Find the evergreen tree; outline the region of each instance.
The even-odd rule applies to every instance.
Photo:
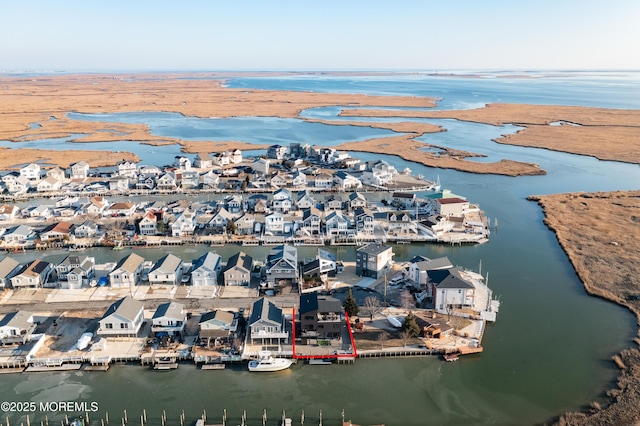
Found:
[[[415,315],[411,311],[407,316],[406,316],[401,328],[404,333],[406,331],[411,337],[415,337],[419,335],[420,329],[417,324]]]
[[[346,313],[347,313],[349,317],[354,317],[358,314],[359,308],[354,297],[353,297],[351,288],[349,288],[348,294],[345,300],[343,305]]]

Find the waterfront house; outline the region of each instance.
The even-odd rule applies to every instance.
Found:
[[[420,288],[424,288],[428,290],[428,295],[432,297],[432,291],[426,287],[428,282],[428,271],[446,269],[452,268],[454,266],[446,256],[434,259],[418,258],[412,260],[409,266],[409,270],[406,279],[415,286]]]
[[[305,293],[325,288],[325,284],[329,277],[335,277],[337,270],[337,262],[334,254],[319,247],[316,257],[312,259],[304,259],[301,266],[301,274],[304,282],[300,287],[300,293]]]
[[[293,207],[293,203],[292,196],[291,192],[285,188],[281,188],[274,192],[272,199],[272,210],[275,212],[286,213],[290,211]]]
[[[248,341],[253,345],[261,345],[264,347],[277,347],[278,350],[281,344],[287,344],[289,341],[289,334],[286,328],[286,320],[282,310],[270,301],[263,297],[253,303],[250,317],[248,323],[249,330],[248,337]]]
[[[212,155],[212,165],[219,167],[223,167],[229,165],[230,163],[230,157],[228,153],[229,152],[224,151],[223,152],[219,152]]]
[[[130,202],[120,202],[116,203],[113,203],[105,212],[107,216],[118,217],[131,217],[135,213],[136,207],[136,203]]]
[[[195,157],[193,164],[194,167],[202,169],[209,169],[213,167],[213,164],[211,156],[209,153],[198,153]]]
[[[360,207],[355,209],[353,213],[356,232],[357,235],[364,236],[369,236],[373,234],[374,230],[374,216],[370,209]]]
[[[285,244],[272,248],[267,257],[265,268],[267,285],[274,287],[287,285],[296,286],[299,278],[297,251],[295,247]]]
[[[196,225],[196,215],[194,211],[186,210],[180,214],[171,225],[171,232],[173,237],[184,237],[193,235]]]
[[[168,302],[159,305],[156,310],[152,318],[151,330],[154,337],[158,337],[169,336],[182,338],[187,321],[187,313],[183,304],[175,302]]]
[[[235,216],[229,212],[223,207],[221,207],[214,213],[210,221],[207,223],[207,227],[213,230],[220,232],[224,232],[226,229],[227,223],[235,218]]]
[[[41,175],[41,168],[38,164],[32,163],[22,167],[19,171],[21,176],[31,181],[39,180]]]
[[[198,172],[194,170],[186,170],[181,172],[179,177],[181,188],[185,190],[196,189],[200,187],[200,176]]]
[[[137,179],[135,183],[135,189],[140,190],[152,190],[154,189],[156,184],[155,177],[156,176],[151,176],[142,174],[138,174]]]
[[[95,258],[84,255],[69,255],[58,264],[55,268],[60,285],[61,288],[80,288],[84,283],[84,285],[88,284],[90,279],[95,275]]]
[[[61,242],[66,241],[70,238],[72,224],[74,223],[62,221],[57,223],[49,225],[39,232],[38,236],[42,242]]]
[[[317,209],[313,207],[309,208],[304,208],[303,213],[301,224],[299,229],[302,235],[319,235],[321,231],[321,212]]]
[[[104,197],[98,196],[94,196],[89,199],[87,204],[83,208],[88,215],[95,216],[103,215],[109,204],[109,203]]]
[[[260,158],[256,158],[258,159],[254,160],[251,166],[254,171],[257,175],[267,176],[269,174],[270,168],[270,162],[268,159]]]
[[[178,285],[181,280],[183,272],[183,261],[173,254],[169,253],[157,261],[148,274],[149,283],[152,285],[160,285],[164,284],[171,285]]]
[[[254,231],[256,216],[250,213],[245,213],[239,217],[233,220],[235,227],[235,235],[253,235]]]
[[[284,159],[287,154],[288,150],[289,149],[285,146],[280,145],[276,144],[269,147],[268,148],[266,153],[266,157],[270,159],[275,159],[280,160]]]
[[[99,327],[96,333],[101,336],[121,336],[136,337],[142,325],[144,316],[144,306],[140,301],[128,296],[117,301],[110,306],[99,321]]]
[[[334,184],[341,190],[346,190],[358,188],[362,188],[362,182],[357,178],[344,171],[340,170],[334,174]]]
[[[230,156],[230,160],[232,164],[238,164],[242,162],[243,160],[243,156],[242,151],[238,149],[235,149],[231,151]]]
[[[126,176],[135,177],[137,172],[137,167],[135,163],[124,160],[122,160],[116,164],[118,172],[117,174],[121,176]]]
[[[54,268],[52,264],[42,260],[37,259],[23,265],[10,280],[13,288],[24,288],[22,287],[35,288],[42,287],[46,285]]]
[[[324,209],[325,211],[329,211],[342,210],[342,208],[343,202],[341,197],[337,195],[333,194],[325,198],[324,205]]]
[[[253,268],[253,258],[241,251],[230,257],[223,271],[223,281],[225,286],[244,286],[249,285],[251,273]]]
[[[37,192],[48,192],[59,191],[61,187],[61,182],[56,179],[52,177],[47,177],[44,179],[40,180],[36,186]]]
[[[268,196],[265,194],[254,194],[249,196],[247,200],[247,206],[249,210],[255,213],[265,213],[268,201]]]
[[[143,236],[153,236],[158,234],[158,217],[154,211],[148,211],[144,216],[138,223],[138,233]],[[162,214],[162,211],[158,212],[158,213]]]
[[[51,177],[55,179],[60,182],[64,182],[65,180],[65,171],[59,167],[54,167],[54,168],[47,170],[46,175],[47,177]]]
[[[108,182],[109,190],[113,192],[126,192],[129,190],[130,182],[130,176],[113,176]],[[137,183],[137,177],[136,180]]]
[[[265,216],[264,231],[266,235],[276,235],[281,234],[289,230],[285,230],[285,220],[283,215],[279,213],[275,212]]]
[[[333,184],[333,178],[330,174],[324,173],[320,173],[316,175],[315,175],[313,180],[314,182],[313,186],[317,189],[328,189],[332,188]]]
[[[34,331],[35,331],[36,325],[31,312],[23,311],[16,311],[5,314],[0,321],[0,345],[19,344],[24,344],[30,340]]]
[[[436,311],[442,314],[446,314],[449,310],[467,307],[473,307],[475,291],[473,284],[464,279],[460,273],[462,270],[459,266],[454,268],[433,270],[427,272],[428,278],[428,293],[433,295],[433,300]]]
[[[222,266],[221,257],[217,254],[212,252],[208,252],[193,261],[193,265],[191,275],[191,284],[196,287],[217,285]]]
[[[417,223],[413,220],[408,212],[400,211],[396,211],[387,213],[387,220],[386,222],[387,232],[392,235],[405,235],[409,234],[414,235],[418,233],[417,228]]]
[[[29,238],[33,236],[33,232],[31,227],[27,225],[19,225],[8,229],[5,233],[1,235],[2,240],[6,243],[22,243],[26,242]]]
[[[28,178],[20,176],[8,184],[7,185],[7,189],[9,193],[15,196],[23,194],[27,192],[31,188],[31,184]]]
[[[243,200],[242,196],[238,194],[233,194],[225,197],[223,202],[224,206],[228,212],[233,214],[237,214],[244,211]]]
[[[190,170],[192,165],[190,159],[184,156],[175,156],[174,159],[174,166],[179,169],[184,171],[185,170]]]
[[[0,206],[0,222],[11,222],[18,217],[19,211],[20,213],[20,208],[15,205],[3,204],[5,205]]]
[[[177,180],[175,174],[171,172],[165,172],[159,176],[156,180],[156,187],[160,190],[169,190],[169,191],[177,189]]]
[[[366,197],[362,194],[356,191],[349,194],[348,199],[348,205],[351,210],[354,210],[359,208],[363,208],[367,206],[367,201]]]
[[[212,170],[210,170],[202,175],[202,184],[204,189],[219,189],[220,178],[219,174]]]
[[[367,170],[364,171],[362,175],[362,182],[369,185],[378,186],[384,186],[393,183],[395,177],[398,173],[396,169],[384,160],[381,160],[367,165]]]
[[[86,220],[80,224],[74,225],[72,228],[73,235],[77,238],[88,238],[96,236],[98,229],[98,225],[94,222],[90,220]]]
[[[435,203],[435,211],[437,215],[446,216],[463,216],[468,212],[470,207],[470,203],[466,200],[455,197],[450,198],[442,198],[433,200]]]
[[[317,292],[313,292],[300,295],[299,317],[303,344],[308,339],[327,339],[340,338],[343,325],[343,307],[341,301],[331,296],[319,296]]]
[[[333,211],[325,217],[325,232],[327,237],[346,236],[349,232],[350,222],[348,218],[343,215],[340,211]]]
[[[380,278],[384,275],[390,272],[393,259],[392,247],[379,244],[368,244],[368,245],[361,247],[356,250],[356,275],[365,277]]]
[[[210,312],[204,313],[199,320],[199,335],[200,339],[218,338],[231,336],[237,331],[238,319],[234,313],[218,309]]]
[[[403,209],[408,209],[414,207],[416,202],[416,193],[398,192],[394,192],[392,195],[392,204],[397,207]]]
[[[134,253],[130,253],[118,262],[112,271],[108,275],[112,287],[133,287],[139,283],[144,266],[144,258]]]
[[[305,191],[299,191],[297,195],[296,205],[299,210],[305,209],[307,208],[316,207],[316,200],[310,195],[308,191],[304,190]]]
[[[28,217],[33,218],[49,218],[53,216],[52,210],[52,206],[45,204],[40,204],[30,209],[27,209],[26,212],[28,212]],[[23,210],[24,215],[25,210]]]
[[[291,183],[294,188],[303,188],[307,186],[307,178],[305,174],[304,174],[300,171],[296,171],[293,175],[291,181]]]
[[[20,269],[20,263],[14,259],[10,257],[4,257],[0,262],[0,288],[8,288],[11,283],[11,279]]]
[[[90,168],[88,163],[84,161],[80,161],[71,165],[69,174],[71,179],[79,179],[83,180],[87,178]]]
[[[20,177],[20,173],[17,171],[13,171],[3,174],[1,180],[8,189],[9,185]]]

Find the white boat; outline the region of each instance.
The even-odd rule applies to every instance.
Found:
[[[388,316],[387,319],[392,326],[397,328],[401,328],[403,323],[404,318],[400,317],[392,316]]]
[[[273,372],[277,371],[284,370],[290,367],[293,362],[292,360],[283,358],[274,358],[269,351],[261,351],[259,354],[259,359],[255,360],[251,360],[248,365],[249,371],[254,372]]]

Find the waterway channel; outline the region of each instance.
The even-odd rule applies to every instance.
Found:
[[[500,296],[501,308],[497,322],[487,328],[483,342],[485,352],[447,364],[436,358],[378,359],[357,360],[353,365],[312,366],[300,364],[285,372],[264,375],[250,374],[241,366],[221,371],[201,371],[190,365],[181,365],[177,371],[156,372],[137,366],[116,366],[107,372],[39,373],[2,376],[0,399],[10,401],[32,401],[69,400],[98,402],[101,414],[107,410],[112,418],[119,418],[124,408],[134,417],[146,408],[150,424],[159,424],[163,408],[175,425],[182,408],[191,422],[206,409],[209,417],[217,421],[225,408],[237,425],[244,409],[253,424],[260,424],[263,409],[268,409],[270,424],[277,424],[283,410],[296,419],[304,409],[307,424],[316,424],[320,409],[326,426],[339,420],[342,409],[355,423],[392,425],[527,424],[542,422],[565,411],[579,409],[592,400],[603,400],[605,391],[613,385],[618,372],[610,356],[630,344],[637,327],[632,314],[610,303],[587,296],[553,234],[544,227],[539,206],[525,200],[526,195],[558,192],[636,189],[640,178],[640,166],[599,161],[592,158],[529,148],[506,147],[510,157],[514,151],[548,171],[546,176],[523,177],[485,176],[423,167],[391,156],[353,154],[366,160],[383,158],[402,170],[406,166],[430,179],[439,174],[443,186],[477,204],[492,218],[499,218],[499,230],[492,233],[490,243],[478,246],[408,245],[395,246],[396,260],[407,260],[417,253],[431,257],[448,256],[454,264],[477,270],[481,260],[483,272],[489,272],[489,286]],[[171,251],[189,261],[210,248],[202,246],[172,247]],[[124,253],[92,248],[86,254],[93,254],[100,260],[115,260]],[[151,260],[159,258],[164,252],[152,249],[136,251]],[[353,247],[336,251],[339,259],[354,260]],[[233,246],[214,248],[225,259],[240,248]],[[490,144],[496,155],[503,155],[501,146],[482,137],[476,144]],[[259,258],[265,254],[262,247],[246,247],[246,251]],[[354,78],[352,83],[361,90],[368,82]],[[39,253],[16,255],[21,262]],[[51,252],[45,256],[60,259],[65,253]],[[13,424],[21,417],[16,414],[8,415]],[[403,90],[416,81],[402,81]],[[239,84],[251,85],[251,79],[243,79]],[[304,80],[294,80],[292,85],[304,85]],[[341,89],[347,91],[350,86],[345,82]],[[374,92],[383,83],[375,82]],[[278,88],[286,89],[286,79]],[[415,93],[425,90],[419,85]]]

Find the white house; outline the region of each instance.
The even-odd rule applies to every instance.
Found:
[[[124,160],[121,161],[117,163],[118,173],[118,174],[122,176],[126,176],[135,177],[137,172],[137,167],[135,163]]]
[[[61,182],[52,177],[47,177],[44,179],[40,180],[36,186],[37,192],[49,192],[56,191],[60,190],[61,186]]]
[[[325,219],[326,233],[327,237],[338,236],[346,236],[348,233],[350,225],[350,222],[348,218],[344,216],[341,212],[337,211],[333,211],[327,215]]]
[[[466,200],[459,198],[453,197],[455,198],[441,198],[435,200],[435,210],[438,215],[447,216],[460,216],[464,215],[469,211],[470,203]]]
[[[113,216],[128,217],[132,216],[135,212],[136,208],[136,203],[130,202],[119,202],[111,205],[105,212],[108,216]]]
[[[275,234],[284,232],[285,227],[285,223],[284,216],[281,214],[276,212],[265,216],[265,233]]]
[[[342,190],[355,189],[362,187],[362,182],[357,178],[343,171],[339,171],[334,174],[334,182],[337,187]]]
[[[74,226],[72,231],[75,237],[80,238],[88,238],[92,237],[96,235],[98,231],[98,226],[94,221],[88,220]]]
[[[144,258],[134,253],[131,253],[119,261],[112,271],[108,275],[112,287],[133,287],[139,283],[144,266]]]
[[[252,307],[251,315],[248,322],[249,332],[248,340],[253,344],[273,346],[277,346],[288,343],[289,339],[289,335],[286,329],[286,320],[281,309],[276,306],[270,301],[264,298],[255,301]]]
[[[159,259],[150,271],[148,275],[150,284],[165,284],[176,285],[180,283],[183,272],[183,261],[176,256],[170,253]]]
[[[198,153],[195,158],[193,165],[194,167],[202,169],[210,169],[213,165],[213,163],[211,157],[209,153]]]
[[[144,217],[138,222],[138,226],[139,234],[145,236],[152,236],[158,234],[157,227],[157,222],[158,220],[155,212],[151,211],[146,213]]]
[[[202,339],[208,338],[227,337],[231,335],[237,331],[238,320],[237,319],[233,312],[218,310],[208,312],[202,315],[199,322],[199,337]]]
[[[170,336],[179,337],[183,336],[185,327],[187,322],[187,313],[183,304],[175,302],[167,302],[158,306],[152,318],[151,330],[154,336],[161,337],[166,335]]]
[[[24,177],[31,181],[35,180],[39,180],[41,175],[41,169],[39,165],[34,163],[32,163],[25,166],[20,169],[20,176]]]
[[[14,195],[19,195],[27,192],[31,186],[30,180],[26,177],[21,175],[17,178],[11,182],[7,184],[7,191]]]
[[[5,204],[0,207],[0,222],[11,222],[17,218],[19,211],[20,213],[20,208],[14,205]]]
[[[238,164],[242,162],[243,160],[243,156],[242,151],[238,149],[234,149],[230,154],[230,160],[232,164]]]
[[[254,161],[251,166],[255,173],[258,174],[265,176],[269,174],[270,162],[268,159],[259,158],[255,160]]]
[[[144,308],[143,304],[131,297],[127,296],[117,301],[110,306],[99,321],[99,327],[96,334],[103,336],[126,336],[133,337],[137,336],[142,324],[144,316],[143,312]]]
[[[221,257],[217,254],[212,252],[207,252],[193,262],[193,268],[191,274],[191,284],[194,286],[206,286],[217,285],[219,275],[222,269]]]
[[[454,266],[446,256],[434,259],[422,258],[418,258],[410,263],[407,278],[415,287],[426,287],[428,282],[428,271],[438,270],[451,268]],[[427,293],[431,296],[428,288]]]
[[[90,167],[88,163],[84,161],[80,161],[71,165],[70,170],[70,175],[71,179],[86,179],[88,175]]]
[[[43,287],[48,281],[50,275],[54,268],[52,264],[42,260],[37,259],[35,260],[23,265],[10,280],[13,288],[21,288],[25,287],[34,288]]]
[[[291,192],[285,188],[281,188],[276,191],[273,195],[272,200],[272,207],[273,211],[277,212],[286,213],[290,211],[293,207],[293,202]]]
[[[196,225],[196,213],[189,210],[185,210],[182,214],[179,215],[171,225],[172,237],[183,237],[193,235]]]
[[[4,345],[14,343],[26,343],[30,338],[36,327],[36,325],[33,319],[33,315],[31,312],[23,311],[15,311],[6,314],[0,321],[0,344]]]
[[[475,287],[460,275],[461,270],[460,266],[455,268],[443,269],[428,271],[428,276],[429,280],[427,285],[431,288],[431,293],[433,296],[434,304],[436,311],[442,314],[446,314],[451,309],[457,309],[467,307],[472,307],[474,303]]]

